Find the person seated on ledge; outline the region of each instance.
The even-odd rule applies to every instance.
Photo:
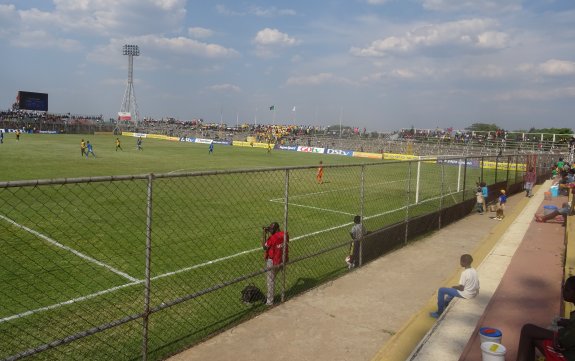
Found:
[[[473,261],[472,255],[464,254],[460,258],[460,265],[465,268],[460,277],[459,284],[450,288],[444,287],[439,288],[438,293],[437,304],[438,308],[436,312],[431,312],[430,316],[437,319],[443,312],[445,308],[454,297],[469,299],[476,297],[479,291],[480,286],[477,272],[471,265]]]
[[[563,224],[565,224],[568,216],[571,210],[571,205],[567,202],[562,203],[562,208],[557,209],[546,215],[542,215],[538,214],[535,215],[535,220],[538,222],[543,222],[543,223],[551,219],[553,219],[560,214],[563,218]]]
[[[557,321],[558,331],[554,331],[531,324],[526,324],[522,326],[519,342],[516,361],[535,361],[535,347],[544,355],[546,360],[575,360],[575,313],[571,313],[570,319],[560,319]],[[575,303],[575,276],[571,276],[565,281],[562,292],[563,298],[566,302]]]

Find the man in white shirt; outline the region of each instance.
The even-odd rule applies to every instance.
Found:
[[[460,277],[459,284],[450,288],[444,287],[439,288],[438,292],[437,311],[430,313],[430,316],[437,319],[443,312],[448,303],[455,297],[470,299],[476,297],[479,292],[480,286],[477,272],[471,265],[473,261],[472,255],[465,254],[460,257],[460,265],[465,268]]]

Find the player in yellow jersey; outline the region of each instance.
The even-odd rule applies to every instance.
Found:
[[[86,144],[83,138],[82,137],[80,146],[81,148],[81,155],[83,158],[86,154]]]
[[[122,147],[121,146],[121,140],[120,142],[119,138],[116,138],[115,142],[116,146],[116,152],[119,149],[123,151]]]

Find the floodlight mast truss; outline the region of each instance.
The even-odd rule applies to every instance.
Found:
[[[132,117],[132,121],[137,125],[139,120],[139,110],[137,105],[135,92],[133,84],[133,56],[140,56],[140,53],[138,45],[123,45],[123,55],[128,56],[128,77],[127,86],[124,94],[120,112],[126,112],[130,113]]]

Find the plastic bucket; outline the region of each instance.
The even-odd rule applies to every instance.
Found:
[[[498,343],[490,342],[484,342],[481,344],[482,356],[482,361],[505,361],[506,348],[502,345]]]
[[[554,197],[558,197],[559,189],[559,187],[557,186],[553,186],[550,188],[551,196]]]
[[[544,215],[547,215],[553,212],[558,210],[558,207],[553,205],[547,205],[543,207],[544,209]]]
[[[499,330],[494,328],[488,327],[484,327],[479,329],[480,341],[482,343],[487,342],[491,342],[500,344],[501,342],[502,336],[502,332]]]

